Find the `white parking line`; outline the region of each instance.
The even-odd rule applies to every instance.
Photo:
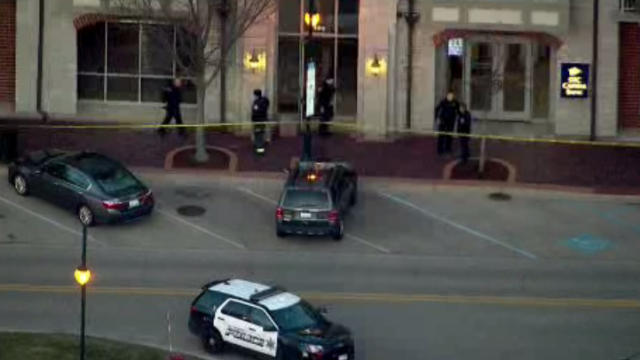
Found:
[[[357,236],[353,235],[349,233],[345,233],[345,236],[355,241],[375,249],[381,252],[388,254],[392,252],[386,248],[363,239]],[[238,190],[262,200],[271,204],[276,205],[277,201],[255,192],[248,188],[244,187],[239,187]]]
[[[190,222],[178,216],[174,215],[169,212],[160,209],[156,209],[157,212],[175,221],[179,222],[205,234],[222,241],[228,243],[228,244],[240,249],[246,250],[246,247],[242,244],[235,241],[229,239],[221,235],[200,226],[196,224]]]
[[[0,201],[4,202],[4,203],[19,209],[28,214],[52,225],[60,229],[80,237],[82,236],[82,232],[71,228],[52,219],[40,214],[21,205],[3,197],[0,197]],[[93,242],[102,246],[106,246],[106,244],[96,239],[92,236],[88,234],[87,240]]]
[[[388,254],[392,252],[388,249],[379,245],[372,243],[357,236],[353,235],[349,233],[346,233],[345,236],[353,240],[363,244],[371,247],[379,251]]]
[[[537,259],[537,256],[532,253],[509,244],[488,235],[446,218],[414,204],[406,200],[393,195],[382,192],[378,192],[379,195],[417,211],[434,219],[444,223],[482,239],[503,247],[515,252],[530,259]]]
[[[238,187],[238,191],[239,190],[247,194],[251,195],[255,197],[271,204],[276,205],[277,201],[275,200],[255,192],[248,188],[244,187]]]

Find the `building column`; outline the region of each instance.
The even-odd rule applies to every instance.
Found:
[[[77,91],[76,73],[77,69],[77,36],[73,21],[73,1],[65,0],[45,0],[45,17],[43,56],[43,87],[42,92],[43,110],[54,115],[70,115],[76,113]]]
[[[38,36],[39,4],[39,0],[23,0],[17,2],[17,9],[16,14],[17,18],[16,35],[16,112],[33,113],[37,112],[37,98],[38,48]]]
[[[620,39],[619,23],[613,16],[608,15],[617,12],[619,3],[616,1],[607,1],[600,1],[599,41],[599,46],[598,87],[596,135],[599,137],[607,137],[616,136],[618,131],[618,81],[619,71],[623,70],[619,67]],[[629,45],[640,46],[636,44],[625,43],[625,47]],[[637,83],[640,79],[636,79]]]
[[[389,83],[388,79],[390,46],[390,37],[396,34],[389,30],[394,26],[397,7],[397,1],[383,0],[361,0],[360,4],[359,21],[358,91],[358,113],[357,120],[359,128],[363,130],[366,136],[375,138],[385,135],[388,129],[388,87]],[[373,62],[377,58],[378,71],[372,68]]]

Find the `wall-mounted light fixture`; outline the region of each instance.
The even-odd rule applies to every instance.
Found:
[[[376,53],[372,59],[367,60],[367,71],[371,76],[377,77],[386,74],[387,70],[387,64],[385,60],[380,58],[377,53]]]
[[[245,53],[244,64],[245,68],[252,71],[254,73],[257,71],[266,71],[266,53],[257,51],[254,49],[249,53]]]

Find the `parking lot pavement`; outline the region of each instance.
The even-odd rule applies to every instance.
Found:
[[[413,191],[388,189],[388,192],[402,201],[446,219],[492,237],[536,256],[541,259],[583,259],[616,260],[620,261],[637,259],[640,252],[640,244],[636,241],[640,233],[640,228],[635,220],[640,216],[640,206],[633,200],[603,200],[596,197],[581,198],[556,194],[556,196],[514,193],[510,200],[496,201],[489,198],[490,191],[482,189],[463,189],[452,191]],[[477,236],[476,241],[483,240]],[[433,219],[431,215],[424,216]]]
[[[142,171],[141,175],[153,188],[158,206],[151,217],[125,224],[90,228],[90,246],[144,249],[171,249],[257,251],[278,251],[427,256],[455,257],[510,258],[534,261],[538,259],[566,259],[635,260],[640,252],[640,243],[635,241],[640,233],[640,226],[634,223],[640,213],[640,206],[632,201],[606,201],[588,198],[566,197],[562,194],[539,196],[535,194],[515,194],[508,201],[496,201],[488,199],[488,191],[481,188],[464,188],[406,187],[392,183],[383,185],[362,178],[358,203],[347,216],[345,238],[338,242],[325,238],[294,237],[277,238],[274,229],[274,210],[282,185],[282,179],[230,177],[211,175],[168,174]],[[81,228],[73,215],[34,197],[20,197],[5,183],[0,186],[0,242],[16,244],[67,245],[79,240]],[[203,213],[196,216],[185,216],[178,211],[184,206],[200,207]]]

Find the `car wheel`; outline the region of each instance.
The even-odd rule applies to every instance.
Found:
[[[286,233],[278,227],[276,230],[276,233],[277,237],[282,238],[286,236]]]
[[[14,177],[13,182],[14,188],[17,193],[22,196],[27,196],[29,191],[27,182],[24,176],[19,174]]]
[[[92,210],[86,205],[83,205],[79,207],[78,212],[78,218],[83,225],[88,227],[93,225],[95,221],[94,215]]]
[[[338,241],[342,240],[342,239],[344,235],[344,225],[342,221],[339,224],[339,225],[338,229],[334,230],[334,232],[332,235],[333,240]]]
[[[220,334],[217,330],[209,332],[202,337],[202,340],[204,348],[208,353],[214,354],[218,354],[222,352],[224,348],[224,342]]]

